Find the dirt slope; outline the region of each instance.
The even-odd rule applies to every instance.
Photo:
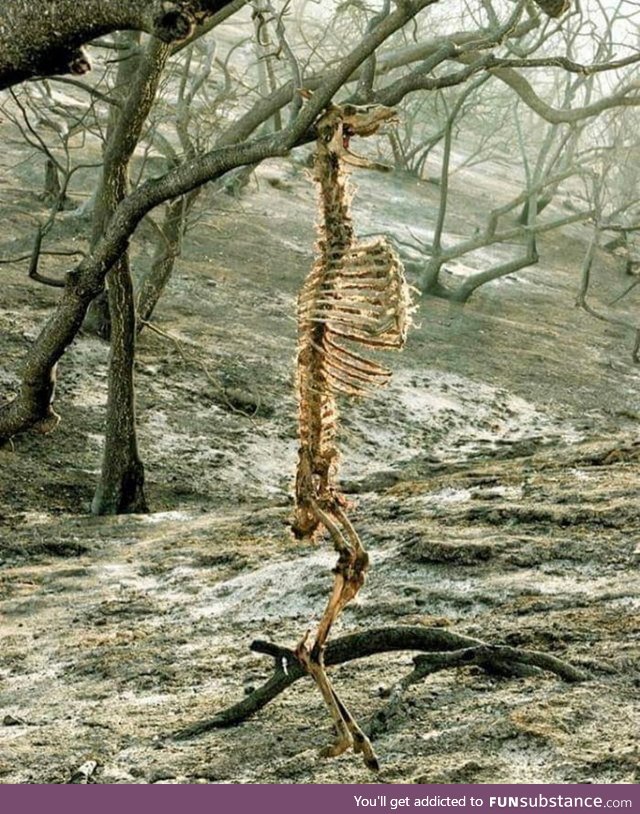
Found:
[[[152,515],[97,520],[86,515],[99,466],[107,350],[97,339],[80,337],[60,365],[58,405],[64,421],[52,436],[22,438],[0,451],[1,596],[0,701],[0,783],[64,783],[84,760],[97,760],[95,783],[573,782],[638,783],[639,591],[634,551],[640,529],[637,450],[633,444],[640,407],[640,371],[630,363],[631,332],[591,321],[573,307],[585,234],[580,227],[544,238],[539,266],[481,291],[464,310],[435,299],[423,302],[406,352],[391,359],[396,375],[389,390],[362,404],[343,405],[343,482],[355,501],[354,518],[372,554],[373,570],[360,600],[345,613],[337,633],[389,624],[438,625],[487,640],[550,651],[592,671],[590,681],[574,686],[547,675],[510,680],[493,678],[473,668],[442,672],[410,690],[390,708],[386,693],[411,667],[411,654],[391,654],[336,669],[336,682],[360,719],[374,722],[383,769],[376,779],[350,754],[330,762],[316,756],[331,735],[328,717],[311,683],[301,681],[252,721],[187,742],[173,742],[169,734],[237,699],[269,675],[269,663],[246,649],[255,636],[293,645],[320,613],[331,581],[332,551],[293,544],[286,529],[295,452],[295,405],[292,393],[295,294],[313,258],[314,191],[300,168],[283,161],[266,165],[241,199],[208,197],[206,214],[188,238],[176,277],[154,320],[162,333],[144,333],[137,367],[141,438]],[[431,184],[363,172],[359,175],[356,222],[363,233],[386,231],[406,241],[409,229],[427,239],[438,192]],[[7,397],[16,386],[17,363],[57,296],[26,281],[21,266],[3,266],[4,304],[0,314],[0,386]],[[472,230],[489,204],[509,192],[507,170],[496,166],[489,182],[477,170],[456,176],[451,234]],[[2,183],[8,229],[0,243],[2,256],[19,253],[30,241],[22,212],[40,205],[10,172]],[[629,283],[613,259],[602,256],[596,294],[611,299]],[[68,240],[81,239],[87,224],[68,215],[62,221]],[[152,249],[144,239],[135,250],[141,263]]]

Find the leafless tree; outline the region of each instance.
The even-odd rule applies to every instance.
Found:
[[[0,441],[34,427],[49,428],[57,421],[53,405],[56,364],[81,327],[90,304],[108,285],[111,326],[110,388],[105,459],[94,511],[124,511],[142,507],[141,472],[135,441],[132,370],[136,328],[135,302],[127,250],[139,223],[157,207],[166,204],[161,253],[156,258],[157,284],[177,254],[190,202],[203,184],[219,181],[233,171],[291,151],[315,138],[314,123],[334,95],[395,106],[411,97],[417,99],[452,88],[457,97],[441,96],[448,106],[442,131],[444,158],[441,168],[441,187],[445,202],[450,148],[460,109],[483,87],[501,83],[519,98],[521,104],[552,125],[576,125],[616,109],[634,109],[640,102],[635,82],[624,74],[640,60],[636,50],[594,61],[593,52],[569,54],[562,38],[564,3],[538,0],[537,6],[523,0],[500,14],[487,0],[464,19],[471,21],[465,30],[438,0],[383,2],[372,12],[362,4],[336,4],[331,14],[307,4],[257,3],[253,6],[261,60],[268,63],[267,84],[233,75],[217,58],[211,63],[224,79],[229,103],[216,134],[203,145],[189,135],[190,113],[178,110],[176,148],[171,145],[165,171],[128,186],[129,164],[148,127],[149,117],[170,56],[183,49],[174,69],[181,78],[173,86],[187,108],[195,109],[193,87],[204,59],[189,57],[188,44],[243,6],[243,2],[216,3],[197,0],[168,3],[128,0],[79,4],[59,2],[65,25],[34,19],[23,0],[7,0],[0,11],[0,30],[19,32],[0,57],[0,81],[5,87],[37,75],[51,75],[75,70],[52,57],[69,54],[90,40],[122,28],[156,35],[143,44],[125,98],[112,94],[114,110],[106,144],[100,192],[96,200],[94,237],[83,260],[66,274],[61,301],[26,354],[18,395],[0,411]],[[451,259],[450,252],[523,237],[527,262],[535,256],[535,234],[587,216],[585,211],[544,223],[536,219],[537,204],[529,210],[526,223],[498,229],[498,218],[542,194],[563,175],[555,171],[531,176],[525,191],[508,204],[495,207],[483,232],[451,250],[444,242],[445,203],[437,230],[439,245],[429,261],[434,267]],[[616,80],[601,83],[565,102],[548,93],[549,79],[562,77],[611,76]],[[422,11],[437,6],[440,31],[435,35],[431,18],[427,27]],[[143,283],[140,295],[147,317],[155,294],[148,294],[148,276]],[[505,269],[489,269],[473,286],[505,273]],[[305,104],[299,92],[303,88],[315,92]],[[429,290],[434,275],[425,273],[424,288]],[[469,286],[456,294],[460,300],[470,296]],[[155,135],[157,145],[164,135],[158,131]]]

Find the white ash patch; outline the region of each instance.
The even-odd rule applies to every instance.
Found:
[[[344,476],[352,477],[424,456],[460,459],[525,440],[543,442],[555,439],[559,441],[577,440],[581,437],[572,423],[543,410],[533,403],[502,389],[464,377],[428,368],[425,372],[397,371],[387,391],[367,401],[343,409],[343,422],[348,429],[340,437],[345,439]]]

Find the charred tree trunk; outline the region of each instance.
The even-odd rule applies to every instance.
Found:
[[[58,362],[79,331],[88,305],[102,286],[102,277],[94,275],[85,277],[79,269],[67,274],[65,290],[53,316],[49,319],[39,337],[30,349],[22,371],[21,384],[17,397],[0,408],[0,444],[19,433],[31,428],[41,432],[47,432],[53,429],[60,420],[52,405],[55,392],[56,371]]]
[[[58,168],[51,158],[47,158],[45,166],[45,173],[44,188],[40,199],[47,203],[55,204],[58,211],[64,209],[65,200],[66,196],[63,193],[59,177]]]
[[[144,494],[144,469],[138,453],[136,426],[134,375],[136,320],[133,289],[128,254],[126,249],[107,276],[111,345],[109,361],[108,392],[104,453],[101,475],[92,504],[92,512],[99,515],[147,511]],[[129,162],[140,137],[143,125],[154,100],[158,82],[169,54],[169,46],[154,39],[149,45],[137,69],[132,88],[124,108],[112,128],[105,155],[102,185],[94,221],[96,240],[127,193]],[[122,67],[119,72],[118,85],[126,87],[130,68]]]
[[[180,253],[181,243],[184,230],[188,204],[185,198],[179,198],[169,203],[166,208],[162,229],[163,238],[158,245],[150,269],[141,279],[137,301],[138,331],[142,330],[144,323],[150,319],[157,304],[173,273],[176,260]]]
[[[153,312],[173,273],[177,259],[180,255],[182,247],[182,239],[187,227],[187,217],[201,193],[200,187],[167,203],[164,209],[163,225],[157,229],[159,239],[150,268],[141,277],[136,298],[138,321],[137,330],[139,334],[152,316]],[[210,45],[207,51],[207,58],[202,69],[198,71],[192,77],[192,63],[193,47],[189,48],[178,90],[176,118],[175,124],[182,151],[186,159],[191,160],[197,158],[197,150],[190,133],[190,124],[194,99],[199,87],[203,85],[209,76],[216,46]],[[171,151],[166,151],[166,156],[172,168],[178,167],[177,155]]]
[[[449,200],[448,201],[451,156],[453,140],[453,130],[456,119],[464,102],[474,91],[488,80],[489,76],[482,76],[473,82],[461,92],[449,113],[444,128],[443,154],[440,175],[440,197],[438,213],[433,236],[431,256],[419,278],[418,286],[423,296],[433,295],[440,296],[444,289],[440,280],[440,274],[445,262],[443,244],[443,235]]]
[[[536,214],[540,214],[544,209],[550,205],[553,199],[553,194],[542,196],[536,201]],[[529,221],[530,199],[527,199],[518,217],[518,223],[525,226]]]
[[[148,510],[144,493],[144,468],[138,452],[136,425],[135,392],[133,371],[135,358],[135,314],[133,290],[127,252],[126,251],[109,273],[109,309],[113,316],[112,323],[108,384],[108,396],[106,416],[105,447],[101,475],[92,504],[92,512],[99,515],[144,512]]]
[[[253,18],[255,34],[255,45],[257,61],[258,82],[261,94],[266,98],[277,89],[277,85],[273,62],[276,50],[272,44],[268,24],[271,13],[268,3],[263,0],[255,0],[254,5]],[[272,121],[273,132],[279,132],[283,125],[281,112],[279,108],[274,114]]]
[[[447,291],[440,281],[440,274],[445,262],[441,257],[431,257],[424,266],[420,273],[419,280],[419,289],[422,296],[428,296],[447,297]]]
[[[121,150],[118,143],[122,135],[118,128],[121,117],[120,108],[111,107],[104,149],[104,162],[100,182],[97,190],[92,219],[92,247],[97,244],[115,208],[125,194],[128,184],[128,165],[130,156]],[[124,104],[128,90],[134,81],[140,65],[140,59],[137,54],[140,38],[136,32],[126,32],[121,35],[119,44],[123,49],[117,72],[113,94]],[[111,333],[111,324],[108,293],[104,289],[90,305],[84,324],[84,330],[109,342]]]

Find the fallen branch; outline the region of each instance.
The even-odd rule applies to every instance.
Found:
[[[493,646],[475,638],[454,633],[445,629],[403,626],[380,628],[341,637],[328,643],[325,653],[325,666],[333,666],[384,652],[412,650],[426,651],[429,655],[418,655],[414,660],[415,669],[401,681],[399,687],[403,689],[439,670],[476,665],[494,674],[505,676],[537,675],[541,670],[553,673],[568,682],[580,682],[589,678],[589,674],[553,656],[536,651],[503,646]],[[261,709],[299,679],[306,675],[293,650],[268,642],[257,640],[249,646],[253,652],[269,655],[274,659],[274,673],[266,682],[239,702],[221,710],[211,718],[197,723],[176,733],[174,737],[179,740],[186,740],[216,729],[237,725]]]
[[[403,682],[406,686],[440,670],[475,665],[495,674],[506,676],[534,675],[538,670],[554,673],[567,682],[580,682],[587,677],[584,672],[553,656],[536,651],[519,649],[508,646],[501,646],[481,644],[477,646],[446,653],[436,653],[418,656],[414,659],[415,669]]]

